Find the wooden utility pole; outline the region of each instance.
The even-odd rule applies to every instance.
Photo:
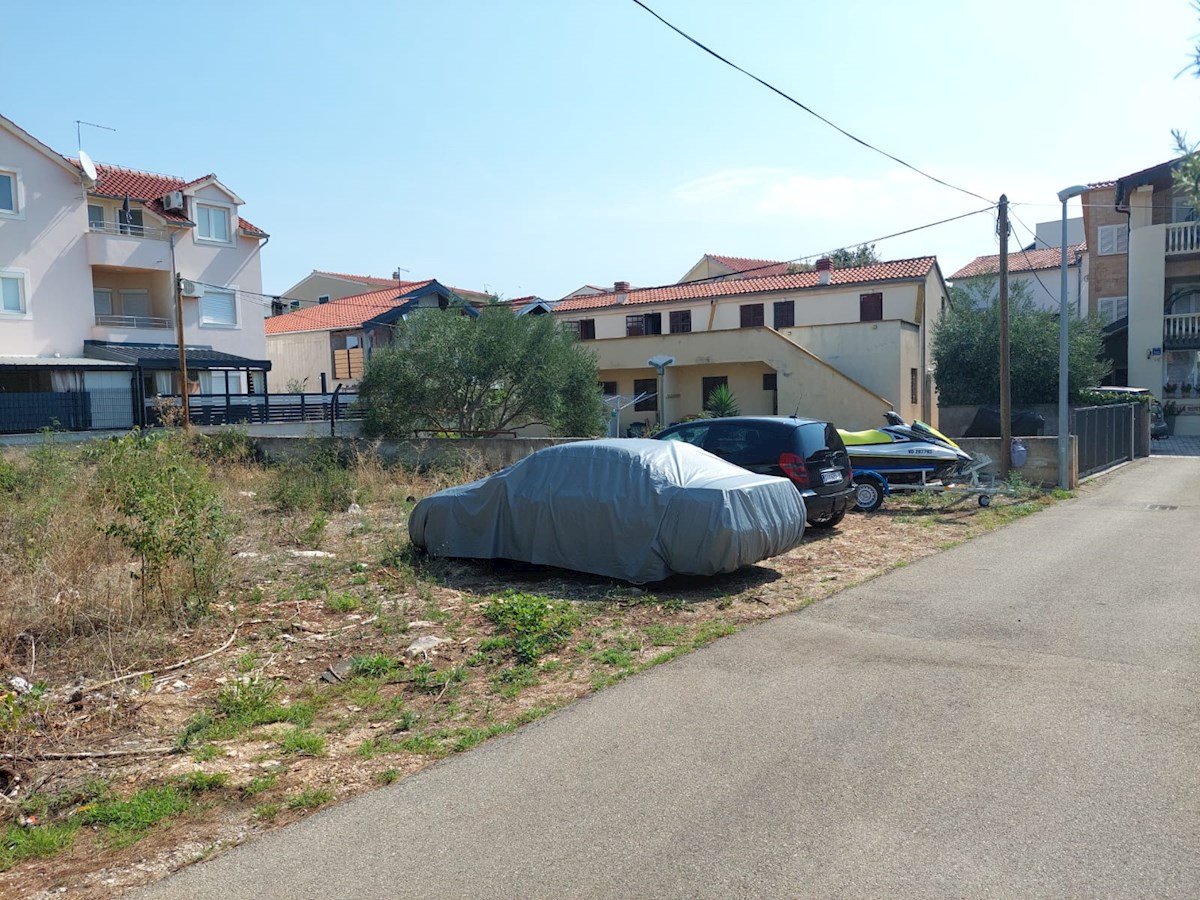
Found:
[[[1008,265],[1008,244],[1009,230],[1007,197],[1003,193],[998,200],[998,225],[1000,245],[999,264],[999,295],[998,299],[999,321],[999,370],[1000,392],[1000,420],[1001,442],[999,468],[1001,478],[1006,479],[1009,473],[1011,456],[1012,434],[1010,368]]]
[[[185,431],[190,431],[190,412],[188,390],[188,376],[184,335],[182,300],[182,276],[177,272],[174,287],[175,303],[176,333],[179,352],[179,369],[181,384],[181,404],[183,420],[182,424]]]

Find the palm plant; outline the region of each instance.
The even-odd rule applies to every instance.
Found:
[[[726,384],[721,384],[714,388],[709,394],[705,404],[705,409],[712,417],[728,417],[740,415],[740,409],[734,396]]]

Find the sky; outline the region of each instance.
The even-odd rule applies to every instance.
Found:
[[[586,283],[652,285],[676,282],[705,253],[781,260],[812,256],[985,207],[979,198],[934,183],[853,141],[684,40],[629,0],[343,0],[339,2],[32,2],[6,4],[0,48],[0,112],[61,153],[76,154],[76,119],[117,129],[82,128],[82,145],[95,160],[193,179],[211,171],[246,201],[241,214],[272,236],[262,255],[264,291],[282,293],[314,269],[425,279],[511,298],[533,294],[553,300]],[[1015,245],[1031,242],[1029,229],[1062,213],[1054,194],[1068,185],[1116,178],[1171,158],[1173,127],[1200,133],[1200,82],[1185,70],[1200,33],[1200,15],[1188,0],[904,0],[839,0],[644,0],[679,28],[864,140],[943,180],[994,201],[1003,192],[1013,201]],[[994,217],[986,213],[876,243],[885,260],[936,254],[946,276],[978,255],[998,252]]]

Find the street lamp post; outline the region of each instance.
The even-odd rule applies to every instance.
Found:
[[[1061,261],[1059,343],[1058,438],[1057,442],[1058,460],[1058,484],[1063,489],[1069,488],[1069,432],[1068,397],[1069,327],[1067,242],[1068,238],[1067,204],[1070,199],[1086,192],[1088,188],[1083,185],[1074,185],[1058,192],[1058,197],[1062,204],[1060,255]]]

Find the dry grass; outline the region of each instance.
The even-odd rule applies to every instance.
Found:
[[[415,472],[382,466],[371,452],[336,461],[317,443],[311,462],[269,469],[255,462],[233,442],[204,449],[230,528],[219,591],[203,615],[181,617],[177,608],[142,603],[127,548],[102,533],[113,513],[95,489],[99,464],[65,450],[52,489],[0,496],[0,552],[16,577],[0,586],[1,673],[45,682],[47,694],[21,711],[20,727],[8,727],[10,752],[105,750],[135,746],[178,746],[179,752],[140,758],[29,761],[14,765],[21,803],[0,810],[39,816],[48,856],[18,861],[0,875],[0,895],[69,886],[74,897],[108,897],[264,830],[288,823],[331,799],[339,800],[405,776],[593,692],[759,620],[803,607],[842,589],[998,526],[1048,501],[999,501],[988,511],[930,496],[891,501],[876,515],[852,515],[833,532],[811,531],[803,545],[788,554],[733,574],[705,579],[676,578],[641,590],[612,580],[522,565],[427,559],[411,553],[404,524],[417,497],[485,474],[476,462],[450,471]],[[151,807],[164,797],[180,807],[167,819],[127,834],[121,847],[106,845],[106,832],[75,825],[93,794],[117,809]],[[500,594],[532,607],[569,610],[549,638],[521,645],[537,649],[521,656],[495,609]],[[200,656],[224,645],[239,624],[230,647],[193,664],[124,681],[73,699],[72,687]],[[11,458],[18,474],[49,464],[33,453]],[[404,652],[421,635],[444,641],[426,655]],[[19,551],[36,534],[37,553]],[[294,556],[316,548],[329,556]]]

